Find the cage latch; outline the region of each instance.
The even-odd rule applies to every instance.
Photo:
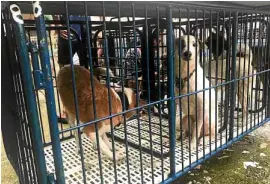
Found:
[[[38,89],[43,89],[45,87],[44,80],[44,76],[41,70],[34,70],[33,72],[34,76],[35,88]]]
[[[43,89],[45,86],[44,77],[43,73],[40,69],[38,58],[38,49],[36,45],[32,42],[29,43],[29,48],[31,55],[32,59],[33,73],[34,79],[35,89]]]

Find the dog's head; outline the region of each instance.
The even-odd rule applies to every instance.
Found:
[[[105,59],[104,52],[103,48],[99,48],[97,52],[98,62],[98,66],[105,66]]]
[[[220,33],[218,34],[212,32],[211,35],[211,37],[209,36],[206,41],[205,43],[209,49],[212,45],[212,53],[215,58],[218,57],[220,57],[224,51],[224,50],[227,51],[228,49],[228,43],[224,36],[221,34]]]
[[[240,57],[245,58],[248,60],[250,58],[251,60],[253,56],[252,51],[248,45],[246,43],[246,46],[243,42],[243,44],[239,45],[241,44],[237,44],[236,49],[236,57]]]
[[[179,55],[184,61],[195,60],[196,56],[197,56],[198,59],[202,50],[202,42],[198,39],[195,37],[191,35],[185,35],[180,38],[176,38],[175,45],[176,46],[175,49],[176,49],[175,52],[178,53],[179,51],[178,49],[180,49],[180,54]]]

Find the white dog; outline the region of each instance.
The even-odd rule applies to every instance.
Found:
[[[242,44],[240,50],[240,45],[237,45],[236,50],[236,74],[235,78],[237,79],[245,77],[247,77],[252,74],[256,73],[256,71],[252,66],[252,59],[253,57],[251,49],[246,45]],[[210,60],[212,61],[204,63],[204,68],[206,77],[208,77],[211,81],[211,85],[215,86],[225,82],[224,80],[226,75],[226,64],[227,60],[219,57],[218,61],[214,60]],[[248,78],[242,79],[236,82],[236,92],[238,100],[242,107],[243,116],[243,120],[241,121],[245,124],[247,116],[248,108],[248,99],[251,95],[252,87],[252,79],[254,84],[255,84],[256,80],[256,76]],[[217,87],[217,91],[218,89],[220,91],[222,87]],[[209,73],[209,69],[211,72],[211,80]],[[242,126],[241,122],[237,125]],[[232,60],[232,58],[230,58],[230,63]],[[215,69],[218,68],[218,70]]]
[[[190,35],[185,35],[180,38],[181,42],[181,49],[179,54],[179,37],[175,41],[175,74],[176,80],[175,95],[183,95],[201,90],[210,87],[209,81],[203,76],[203,69],[200,65],[199,59],[202,46],[202,42],[198,39],[197,42],[195,37]],[[190,96],[188,102],[188,96],[181,98],[182,110],[184,115],[181,123],[185,134],[188,130],[188,125],[189,119],[191,122],[192,137],[191,142],[191,149],[196,148],[196,142],[199,137],[211,135],[211,137],[214,137],[216,132],[215,121],[219,119],[217,108],[215,106],[215,93],[214,89],[206,89],[205,91],[199,92]],[[176,129],[179,129],[179,116],[176,119]],[[178,85],[178,79],[181,80],[181,86]],[[179,67],[181,72],[179,74]],[[205,126],[203,128],[203,121]],[[196,111],[197,113],[197,120],[196,117]],[[195,59],[197,54],[197,60]],[[211,103],[211,109],[209,108]],[[202,130],[204,128],[204,134]]]

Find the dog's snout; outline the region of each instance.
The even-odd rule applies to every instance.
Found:
[[[246,52],[240,51],[236,53],[236,57],[245,57],[245,53]]]
[[[186,57],[191,57],[192,55],[193,54],[189,51],[187,51],[182,54]]]

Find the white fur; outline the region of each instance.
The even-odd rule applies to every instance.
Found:
[[[191,147],[193,150],[196,146],[196,128],[197,130],[197,134],[200,135],[203,123],[203,119],[207,120],[211,116],[211,122],[207,122],[211,127],[215,126],[215,120],[218,119],[218,112],[216,108],[214,103],[216,99],[215,96],[215,92],[213,88],[204,92],[205,96],[203,103],[203,92],[197,93],[197,97],[195,95],[189,96],[189,104],[188,101],[188,96],[182,98],[181,101],[183,113],[187,116],[188,114],[193,117],[197,114],[197,127],[193,126],[192,134]],[[187,34],[181,38],[186,42],[186,46],[182,49],[182,53],[178,54],[178,47],[175,48],[175,73],[177,78],[186,78],[189,74],[187,70],[188,61],[190,65],[190,74],[193,70],[191,67],[192,65],[195,66],[196,60],[195,61],[196,49],[196,41],[194,36],[189,36],[189,41]],[[199,43],[197,40],[197,71],[190,77],[188,82],[185,83],[183,88],[180,92],[178,88],[175,88],[176,95],[180,94],[182,95],[198,91],[210,87],[209,81],[205,77],[205,86],[203,86],[203,70],[199,64]],[[189,61],[185,60],[186,58],[183,57],[183,53],[188,50],[192,53]],[[209,110],[210,112],[209,105],[211,102],[211,115],[209,115]],[[195,89],[196,75],[197,77],[197,89]],[[181,77],[178,71],[180,66],[181,70]],[[181,58],[181,67],[179,61],[179,55]],[[195,103],[197,98],[197,108]],[[209,95],[211,90],[211,98]],[[203,115],[203,107],[205,112]],[[188,46],[188,40],[189,42],[189,49]],[[180,120],[178,117],[176,120]],[[179,122],[175,122],[178,124],[179,126]],[[189,91],[187,90],[189,86]],[[189,112],[187,111],[189,107]],[[215,116],[217,112],[217,117]]]
[[[256,73],[256,71],[251,64],[252,64],[252,59],[253,57],[251,49],[246,45],[246,47],[243,43],[240,50],[240,45],[237,45],[236,52],[241,52],[245,53],[245,55],[241,57],[236,57],[236,79],[238,79]],[[246,123],[246,121],[248,109],[247,102],[248,104],[248,97],[252,96],[251,95],[252,87],[252,78],[253,78],[253,83],[256,83],[256,75],[255,77],[246,78],[247,79],[242,79],[238,82],[236,82],[236,92],[239,102],[241,105],[243,110],[243,114],[244,114],[242,122]],[[209,76],[209,69],[211,73],[211,84],[215,86],[225,82],[226,81],[221,79],[225,79],[226,73],[226,59],[219,58],[217,62],[214,60],[210,61],[212,62],[206,63],[204,64],[205,74],[208,78]],[[220,93],[220,91],[222,87],[218,87],[217,89]],[[241,122],[237,125],[242,126]],[[218,80],[216,80],[216,79],[216,74],[218,78]],[[216,67],[218,67],[218,69],[216,72]],[[262,86],[261,82],[260,85]],[[250,57],[250,62],[249,60]]]

